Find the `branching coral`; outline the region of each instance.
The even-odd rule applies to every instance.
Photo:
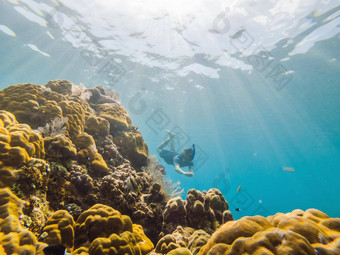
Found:
[[[163,176],[163,175],[159,168],[159,163],[157,158],[155,155],[151,155],[148,159],[148,163],[147,166],[142,168],[144,172],[146,172],[153,180],[155,182],[161,185],[161,189],[165,191],[169,196],[171,198],[175,198],[173,197],[181,196],[184,192],[184,188],[183,190],[180,186],[180,182],[178,181],[174,183],[169,179]]]
[[[83,83],[79,83],[81,84],[78,86],[72,83],[71,94],[77,96],[82,99],[82,100],[87,101],[89,100],[92,94],[91,92],[87,90]]]
[[[66,124],[68,120],[68,118],[61,117],[57,117],[55,118],[44,126],[45,127],[38,127],[37,131],[42,134],[43,137],[51,136],[55,136],[59,134],[65,134],[66,132]]]

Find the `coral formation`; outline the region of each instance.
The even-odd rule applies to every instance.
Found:
[[[95,141],[92,136],[86,133],[82,133],[82,134],[78,136],[75,142],[78,150],[78,155],[79,161],[86,164],[88,162],[90,165],[92,172],[97,175],[102,175],[107,173],[109,169],[106,163],[102,157],[97,151],[97,147],[96,146]]]
[[[192,255],[192,253],[186,248],[177,248],[173,250],[166,254],[169,255]]]
[[[107,238],[112,234],[120,234],[126,231],[132,232],[132,223],[131,219],[127,216],[119,214],[121,213],[108,206],[100,204],[97,204],[92,207],[81,214],[76,222],[75,229],[75,248],[79,248],[83,244],[88,242],[90,243],[98,237],[103,237]]]
[[[44,242],[50,245],[60,244],[71,250],[73,249],[74,241],[74,226],[75,224],[73,218],[67,211],[63,210],[58,210],[49,218],[42,232],[47,234],[46,238],[44,238]]]
[[[83,84],[77,86],[66,80],[54,80],[43,86],[31,84],[17,84],[0,91],[0,125],[0,254],[44,254],[43,249],[51,245],[61,245],[67,248],[67,254],[166,254],[172,255],[221,254],[317,254],[334,255],[340,253],[340,219],[329,217],[324,213],[315,209],[299,210],[284,214],[280,213],[265,218],[261,216],[243,217],[235,222],[226,200],[220,191],[214,188],[207,191],[189,190],[184,201],[180,196],[183,191],[178,184],[164,177],[165,167],[160,165],[156,157],[148,155],[148,148],[136,126],[132,124],[126,110],[119,102],[115,93],[106,91],[103,87],[86,88]]]
[[[196,255],[199,251],[202,246],[206,244],[210,237],[209,233],[208,235],[204,230],[196,230],[189,238],[188,249],[193,253],[191,254]]]
[[[31,255],[38,254],[43,254],[42,250],[46,245],[38,242],[36,236],[31,232],[21,225],[19,218],[22,214],[22,209],[24,205],[24,201],[19,199],[11,192],[9,188],[2,188],[0,191],[0,206],[1,210],[0,215],[0,254],[27,254]]]
[[[45,137],[44,139],[45,145],[45,149],[48,159],[52,161],[58,161],[60,162],[75,158],[77,154],[77,151],[75,146],[70,139],[66,136],[62,134],[57,134],[59,135]]]
[[[152,156],[149,156],[147,165],[141,169],[145,172],[154,180],[160,185],[162,190],[164,190],[167,195],[171,198],[177,197],[182,195],[184,192],[184,188],[183,190],[180,186],[180,182],[178,181],[174,183],[169,179],[165,177],[164,176],[164,172],[159,168],[163,166],[161,165],[160,165],[158,160],[156,156],[154,155],[150,155]]]
[[[305,211],[298,210],[285,214],[281,213],[265,218],[261,216],[244,217],[236,221],[230,221],[226,223],[214,233],[207,243],[198,254],[294,254],[323,254],[331,254],[335,251],[340,236],[340,219],[336,218],[331,218],[319,210],[314,209],[310,209]]]
[[[41,136],[32,130],[28,125],[22,124],[18,124],[13,114],[1,110],[0,113],[0,187],[10,186],[18,179],[18,171],[15,169],[26,163],[34,157],[39,158],[43,158],[45,153],[43,140]]]
[[[169,234],[167,235],[166,235],[158,241],[155,251],[162,254],[166,254],[172,250],[182,247],[180,245],[176,243],[176,238],[173,236]]]
[[[129,117],[125,108],[119,104],[115,103],[116,104],[99,104],[94,106],[94,110],[97,112],[97,116],[98,116],[107,120],[110,124],[110,133],[114,136],[118,133],[123,131],[127,131],[130,126],[132,125],[130,117]]]
[[[122,155],[129,159],[133,167],[137,169],[139,169],[147,164],[148,156],[148,148],[142,137],[141,133],[138,131],[129,131],[121,133],[120,134],[115,137],[114,136],[114,141],[119,148]]]
[[[168,233],[172,233],[177,227],[178,226],[186,226],[187,224],[186,214],[185,207],[185,202],[179,197],[175,197],[177,198],[173,198],[168,201],[163,214],[163,223],[162,227],[165,234]]]
[[[109,135],[109,130],[110,126],[109,122],[105,119],[94,115],[88,115],[90,116],[86,116],[85,125],[85,132],[86,132],[93,136],[104,136],[104,137]]]
[[[172,233],[177,226],[187,226],[196,229],[202,229],[211,234],[222,224],[223,216],[228,210],[228,204],[220,191],[216,189],[211,189],[207,192],[202,192],[192,189],[187,192],[186,201],[183,200],[179,197],[174,198],[169,200],[163,214],[163,233],[165,234]]]

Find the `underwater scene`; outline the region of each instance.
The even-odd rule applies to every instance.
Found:
[[[147,0],[1,0],[0,6],[0,255],[126,254],[157,255],[246,255],[289,254],[340,255],[340,0],[223,0],[219,1]]]

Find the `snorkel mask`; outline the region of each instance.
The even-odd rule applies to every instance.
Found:
[[[195,145],[193,143],[192,147],[193,151],[193,155],[191,160],[193,160],[195,156]]]
[[[192,161],[194,159],[195,155],[195,145],[193,144],[191,149],[190,147],[188,148],[183,149],[182,154],[181,152],[181,157],[183,157],[185,161]],[[187,153],[190,152],[190,154]]]

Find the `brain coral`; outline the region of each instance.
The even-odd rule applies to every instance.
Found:
[[[69,93],[66,93],[65,84],[71,82],[60,80],[62,81],[53,81],[49,82],[50,86],[46,87],[27,83],[28,84],[20,84],[11,86],[1,91],[0,98],[0,108],[7,110],[15,115],[19,122],[27,124],[36,129],[57,118],[68,117],[66,134],[73,140],[81,133],[84,131],[85,119],[85,115],[89,108],[88,104],[79,98],[69,96]],[[61,94],[58,92],[65,92],[66,95]]]
[[[147,164],[148,158],[148,148],[146,144],[143,139],[142,134],[138,131],[132,131],[128,132],[120,133],[118,136],[114,137],[114,141],[116,145],[120,148],[120,151],[122,155],[128,158],[132,165],[134,167],[138,169]]]
[[[17,175],[15,169],[21,165],[28,162],[32,157],[43,158],[45,153],[44,148],[44,142],[41,136],[37,133],[31,130],[29,126],[25,124],[18,124],[13,114],[5,111],[0,111],[0,187],[11,186],[18,176]]]
[[[29,125],[33,128],[45,125],[48,121],[52,120],[56,117],[62,117],[62,112],[61,108],[56,103],[67,99],[64,96],[52,91],[44,89],[44,87],[37,85],[27,83],[25,84],[21,84],[15,85],[8,87],[1,91],[0,96],[0,108],[8,111],[14,114],[20,123],[25,123]]]
[[[190,236],[189,240],[188,247],[193,254],[194,255],[196,255],[199,251],[202,246],[206,244],[210,237],[209,233],[208,235],[204,230],[197,230]]]
[[[192,253],[186,248],[184,248],[180,247],[182,248],[177,248],[173,250],[166,254],[169,255],[192,255]]]
[[[148,254],[153,248],[153,244],[144,234],[142,228],[138,225],[133,225],[133,232],[127,231],[124,232],[119,235],[117,234],[112,234],[107,238],[97,238],[90,244],[89,249],[89,254],[120,254],[133,255],[137,254],[144,255]]]
[[[99,117],[96,116],[92,114],[88,114],[86,117],[85,127],[85,131],[91,135],[94,136],[105,136],[109,135],[110,124],[109,123],[106,119]]]
[[[61,244],[70,249],[73,249],[74,233],[74,229],[73,229],[75,224],[73,218],[67,211],[63,210],[58,210],[49,218],[47,222],[43,231],[47,233],[47,237],[43,240],[48,244]]]
[[[82,213],[77,220],[75,227],[75,248],[79,248],[83,244],[87,242],[91,243],[95,238],[101,237],[108,238],[112,234],[120,234],[126,231],[132,232],[132,223],[131,219],[127,216],[119,214],[121,213],[108,206],[101,204],[96,204],[89,209]]]
[[[169,200],[163,214],[163,226],[162,230],[165,234],[172,233],[177,226],[187,226],[196,229],[202,229],[211,235],[222,223],[223,220],[232,220],[232,216],[228,208],[228,204],[221,192],[217,189],[211,189],[207,192],[205,191],[201,192],[195,189],[191,189],[187,192],[186,201],[184,201],[179,197],[174,198]]]
[[[336,251],[339,251],[340,225],[340,218],[331,218],[319,210],[314,209],[310,209],[305,212],[301,210],[296,210],[291,213],[284,214],[280,213],[266,218],[260,216],[244,217],[236,221],[230,221],[226,223],[212,235],[207,244],[203,246],[198,254],[283,254],[337,254]]]
[[[117,132],[125,131],[129,128],[131,124],[131,120],[127,113],[126,109],[122,106],[116,103],[117,104],[99,104],[95,106],[95,111],[97,112],[98,116],[107,120],[110,124],[110,133],[114,136],[115,136]]]
[[[109,169],[108,168],[106,163],[102,157],[97,151],[95,141],[92,136],[86,133],[82,133],[84,134],[79,135],[75,141],[78,149],[78,157],[80,161],[85,163],[88,161],[90,161],[91,168],[93,173],[98,175],[99,174],[103,174],[107,173]]]
[[[52,130],[52,134],[64,134],[57,137],[46,137],[44,132],[41,133],[46,140],[48,151],[56,149],[58,153],[53,155],[50,152],[48,159],[55,160],[60,160],[61,155],[73,159],[75,152],[73,145],[78,137],[83,134],[85,130],[91,135],[100,140],[108,138],[116,143],[119,151],[131,162],[134,167],[139,168],[146,165],[148,156],[148,148],[141,135],[132,124],[125,108],[110,96],[105,94],[105,90],[101,87],[97,87],[93,89],[87,89],[83,86],[78,87],[65,80],[57,80],[49,82],[44,86],[27,83],[14,85],[6,88],[0,92],[0,108],[12,113],[20,123],[28,124],[32,128],[40,131],[46,128],[60,128],[62,132],[58,132],[58,130]],[[103,173],[107,173],[107,167],[102,159],[97,155],[93,163],[94,167]],[[99,152],[103,154],[108,152],[103,148]],[[55,125],[63,121],[63,125]],[[118,140],[111,137],[119,136]],[[90,153],[92,156],[97,153]]]
[[[156,252],[163,254],[165,254],[171,251],[172,250],[182,247],[181,246],[180,244],[177,244],[176,238],[173,236],[169,234],[167,235],[166,235],[159,240],[156,246]]]
[[[23,227],[19,222],[19,218],[22,214],[22,209],[24,202],[16,197],[10,190],[9,188],[0,189],[0,206],[1,210],[0,215],[0,254],[26,254],[31,255],[38,254],[43,254],[42,250],[43,244],[37,242],[37,238],[34,234]]]

